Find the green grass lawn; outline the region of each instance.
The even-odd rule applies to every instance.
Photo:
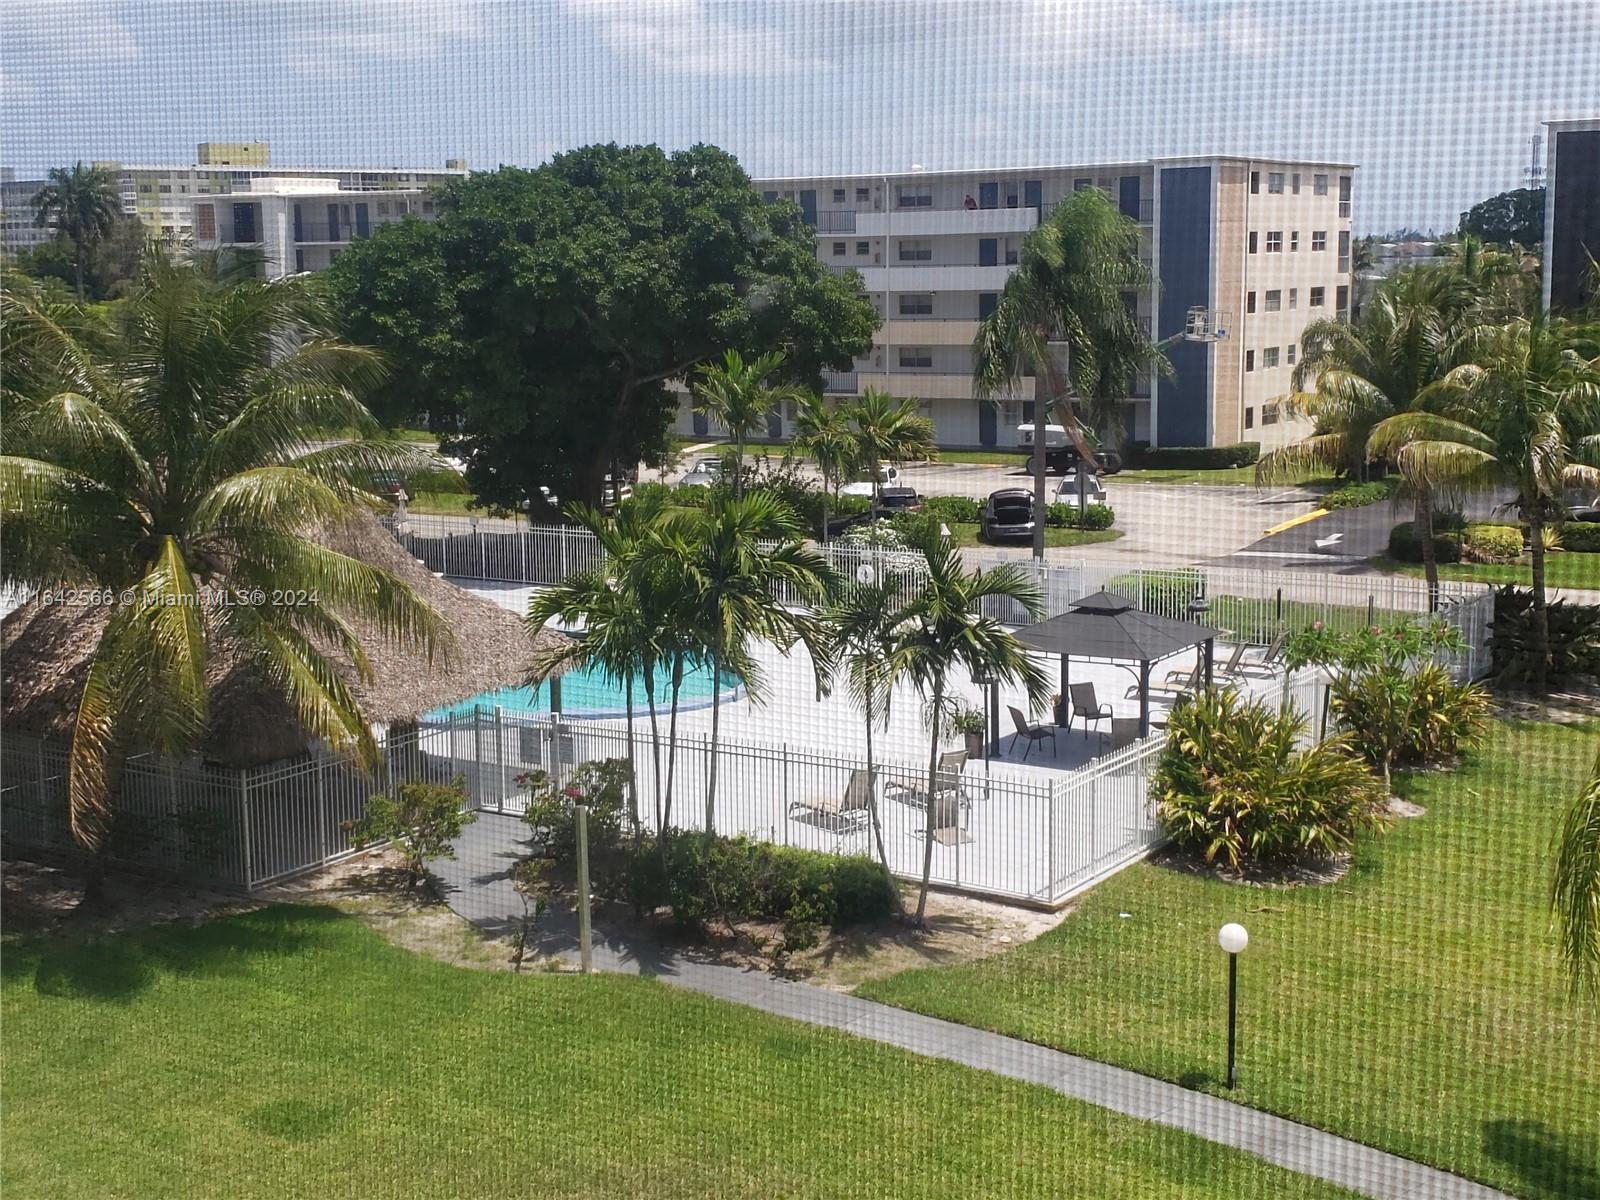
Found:
[[[1255,467],[1241,467],[1208,469],[1164,468],[1126,469],[1112,478],[1118,483],[1187,484],[1212,486],[1225,485],[1255,485]],[[1334,480],[1322,472],[1297,472],[1264,486],[1270,489],[1282,489],[1294,487],[1330,488],[1337,485]]]
[[[1124,531],[1115,529],[1103,530],[1081,530],[1063,527],[1047,526],[1045,533],[1046,548],[1074,547],[1113,541],[1124,536]],[[973,522],[947,523],[953,543],[958,546],[985,546],[989,545],[979,537],[980,524]],[[1011,542],[1007,545],[1026,545],[1021,542]]]
[[[1138,1198],[1330,1198],[1349,1194],[1171,1130],[1093,1108],[1047,1091],[632,978],[526,975],[461,969],[393,947],[356,919],[325,908],[281,906],[192,927],[162,926],[87,944],[65,938],[9,942],[3,961],[5,1088],[1,1185],[6,1195],[64,1200],[185,1196],[538,1197],[1107,1196]]]
[[[1583,727],[1497,724],[1488,749],[1459,771],[1412,776],[1401,787],[1427,813],[1359,845],[1350,874],[1331,886],[1290,890],[1245,889],[1151,865],[1133,867],[1092,890],[1063,925],[1038,940],[977,964],[914,971],[862,986],[863,994],[1221,1093],[1226,1003],[1225,959],[1214,938],[1223,922],[1241,921],[1252,937],[1240,961],[1240,1080],[1232,1098],[1541,1200],[1600,1196],[1600,1013],[1568,1001],[1546,901],[1556,815],[1576,794],[1591,763],[1600,722]]]
[[[1545,555],[1546,586],[1600,590],[1600,554],[1559,552]],[[1440,579],[1462,580],[1494,584],[1514,583],[1531,587],[1531,569],[1525,557],[1520,563],[1496,564],[1456,563],[1439,565]],[[1369,561],[1381,570],[1400,573],[1420,578],[1425,576],[1423,565],[1400,562],[1381,555]]]
[[[408,500],[407,507],[410,512],[422,514],[468,515],[470,511],[468,507],[474,496],[469,492],[439,492],[423,491]]]

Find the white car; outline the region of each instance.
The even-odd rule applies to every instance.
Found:
[[[845,485],[840,491],[840,495],[870,498],[875,494],[871,481],[861,480]],[[880,467],[879,476],[879,488],[899,486],[900,474],[897,468],[893,466]]]
[[[687,487],[699,487],[710,488],[723,479],[723,461],[718,458],[703,458],[696,461],[692,469],[679,480],[678,486]]]
[[[1076,472],[1070,472],[1061,478],[1055,492],[1054,502],[1076,508],[1079,502],[1079,481]],[[1106,490],[1095,475],[1085,475],[1083,481],[1083,497],[1086,504],[1092,505],[1096,504],[1105,505],[1109,503]]]

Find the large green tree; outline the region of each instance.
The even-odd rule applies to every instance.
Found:
[[[76,288],[81,268],[85,299],[99,301],[118,299],[130,293],[135,288],[147,239],[144,224],[134,217],[117,216],[104,236],[92,241],[81,256],[78,247],[68,238],[60,237],[17,255],[17,265],[36,279],[54,278]]]
[[[111,600],[83,630],[96,643],[78,699],[68,783],[72,828],[81,845],[101,847],[126,754],[138,746],[181,758],[198,746],[209,728],[207,669],[219,652],[242,656],[289,701],[305,731],[375,764],[378,752],[367,720],[328,651],[347,658],[363,673],[369,660],[350,622],[353,617],[429,654],[450,639],[435,612],[398,577],[321,545],[315,530],[374,504],[362,483],[375,470],[414,467],[417,449],[378,439],[379,427],[357,398],[381,370],[374,352],[338,340],[302,280],[232,282],[155,258],[113,327],[97,327],[73,306],[60,312],[24,290],[0,295],[7,338],[6,417],[0,454],[0,582],[37,589],[98,589]],[[308,452],[307,436],[329,427],[353,429],[356,439]],[[316,592],[317,604],[236,602],[254,593]]]
[[[45,185],[32,197],[36,226],[52,228],[72,245],[74,253],[74,279],[79,302],[85,299],[84,270],[90,249],[111,233],[120,216],[121,208],[114,176],[104,168],[87,166],[80,161],[70,167],[51,168]]]
[[[1542,248],[1544,235],[1545,189],[1523,189],[1509,190],[1491,197],[1474,205],[1461,216],[1457,232],[1475,236],[1484,242],[1503,246],[1516,245],[1536,252]]]
[[[814,235],[792,203],[765,203],[733,156],[707,145],[668,154],[653,146],[595,145],[560,155],[537,169],[500,168],[453,183],[443,191],[437,222],[400,222],[349,248],[327,274],[357,338],[385,348],[397,366],[385,407],[397,418],[421,411],[462,420],[462,434],[445,447],[467,459],[467,480],[482,501],[554,517],[539,489],[598,506],[608,470],[665,457],[678,401],[671,385],[732,348],[749,358],[779,349],[785,356],[781,382],[819,383],[823,368],[844,368],[868,346],[877,318],[856,278],[830,274],[816,258]]]

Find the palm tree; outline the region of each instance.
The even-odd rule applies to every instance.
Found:
[[[1043,596],[1037,582],[1018,565],[1008,564],[989,570],[967,571],[950,540],[928,527],[917,532],[917,548],[925,558],[926,576],[919,596],[890,619],[895,635],[888,678],[910,678],[924,699],[929,718],[930,748],[927,783],[928,811],[926,823],[923,871],[915,922],[922,925],[932,868],[939,751],[950,673],[958,668],[1026,689],[1031,709],[1042,705],[1049,691],[1045,675],[998,619],[980,614],[981,602],[993,596],[1017,601],[1034,620],[1043,614]]]
[[[759,491],[739,498],[714,496],[705,509],[672,511],[664,521],[681,535],[667,573],[675,581],[681,615],[708,656],[713,680],[711,747],[705,802],[705,829],[708,839],[714,831],[722,672],[725,668],[739,677],[752,701],[762,699],[764,676],[753,652],[756,641],[772,642],[785,653],[800,641],[810,650],[819,693],[827,688],[826,645],[817,619],[793,610],[792,606],[818,606],[833,590],[836,576],[824,557],[802,543],[802,532],[788,507]]]
[[[1150,273],[1139,260],[1139,227],[1116,209],[1102,192],[1092,188],[1077,192],[1057,206],[1024,241],[1018,268],[1009,278],[993,312],[982,321],[973,344],[975,387],[980,398],[997,395],[1029,375],[1035,379],[1033,471],[1037,511],[1045,511],[1045,427],[1052,407],[1085,464],[1099,466],[1072,399],[1094,406],[1101,420],[1131,375],[1157,366],[1155,350],[1122,295],[1150,287]],[[1034,557],[1043,558],[1045,522],[1035,522]],[[1066,346],[1066,364],[1057,359],[1057,345]],[[1043,381],[1045,395],[1037,397],[1039,379]]]
[[[919,414],[917,400],[910,398],[897,398],[883,391],[869,387],[846,409],[855,426],[856,460],[870,468],[874,500],[879,492],[883,462],[933,458],[937,454],[933,422]]]
[[[794,448],[812,459],[821,475],[823,487],[823,503],[821,537],[825,542],[828,537],[828,498],[837,498],[837,491],[857,465],[860,452],[859,442],[851,427],[851,416],[845,408],[831,405],[815,394],[809,394],[800,403],[793,442]]]
[[[783,366],[786,356],[779,351],[768,352],[746,362],[737,350],[728,349],[721,364],[704,364],[698,369],[699,381],[695,387],[695,410],[724,426],[734,442],[737,462],[733,483],[735,497],[742,495],[743,457],[746,439],[766,428],[769,414],[784,401],[797,400],[805,394],[798,386],[790,383],[774,384],[770,382]]]
[[[301,280],[220,284],[191,269],[154,260],[116,327],[79,337],[30,296],[7,290],[0,299],[10,358],[0,472],[0,579],[13,586],[99,588],[118,598],[103,623],[84,622],[96,645],[80,695],[70,753],[68,792],[73,836],[88,850],[101,847],[126,754],[136,747],[179,758],[194,750],[209,727],[207,669],[217,654],[242,657],[287,698],[306,732],[375,766],[379,754],[368,722],[329,653],[348,658],[363,677],[371,673],[351,617],[431,655],[449,639],[437,614],[398,577],[314,541],[315,530],[378,502],[363,490],[374,471],[411,469],[431,460],[412,447],[378,438],[379,425],[356,396],[381,374],[375,352],[339,341]],[[320,604],[249,604],[252,592],[315,591]],[[327,427],[356,430],[355,441],[307,452],[306,437]]]
[[[1551,903],[1557,917],[1563,952],[1569,966],[1573,991],[1578,994],[1600,995],[1600,753],[1597,757],[1585,790],[1563,818],[1551,891]]]
[[[1535,692],[1544,693],[1550,657],[1544,572],[1546,523],[1559,518],[1564,487],[1600,488],[1600,397],[1600,331],[1541,313],[1500,325],[1469,327],[1450,352],[1459,363],[1420,397],[1419,410],[1395,415],[1374,429],[1370,443],[1375,453],[1394,453],[1408,476],[1424,480],[1428,487],[1464,492],[1509,487],[1515,493],[1511,504],[1529,529],[1536,661],[1532,682]]]
[[[77,300],[84,301],[84,271],[86,254],[92,245],[110,234],[121,215],[120,201],[112,172],[100,167],[89,167],[80,161],[70,168],[59,167],[49,170],[47,183],[32,198],[35,227],[55,227],[58,234],[74,244]]]

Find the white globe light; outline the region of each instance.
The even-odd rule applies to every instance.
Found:
[[[869,564],[862,564],[857,568],[856,577],[858,582],[864,585],[870,585],[874,582],[875,574],[873,567]]]
[[[1227,952],[1231,954],[1236,954],[1245,950],[1249,940],[1247,931],[1243,926],[1236,923],[1225,924],[1219,931],[1218,936],[1219,945]]]

